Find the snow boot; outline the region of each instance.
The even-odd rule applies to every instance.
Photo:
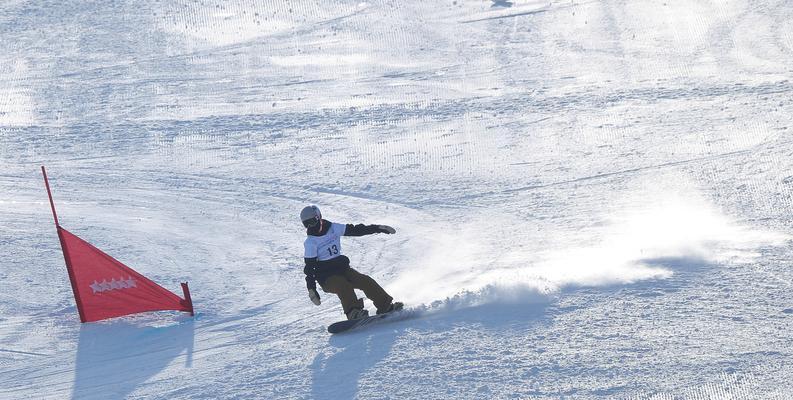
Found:
[[[348,319],[349,320],[353,320],[365,318],[369,316],[368,312],[366,309],[358,308],[353,308],[346,314]]]
[[[396,311],[402,310],[404,305],[400,302],[394,302],[389,305],[389,306],[382,310],[380,309],[377,310],[376,314],[383,314],[391,312]]]

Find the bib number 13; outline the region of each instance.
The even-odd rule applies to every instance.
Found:
[[[335,245],[333,245],[327,248],[330,256],[337,255],[339,254],[339,251],[337,246]]]

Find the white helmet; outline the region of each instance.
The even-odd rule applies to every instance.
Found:
[[[318,207],[314,205],[304,207],[302,210],[300,216],[301,220],[306,228],[310,228],[315,226],[320,223],[322,218],[321,213]]]

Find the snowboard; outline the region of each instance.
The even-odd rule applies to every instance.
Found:
[[[345,332],[366,326],[376,324],[394,316],[403,313],[403,309],[399,309],[387,313],[370,316],[355,320],[347,320],[336,322],[328,326],[327,331],[332,334]]]

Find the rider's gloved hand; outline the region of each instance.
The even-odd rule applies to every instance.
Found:
[[[378,227],[380,233],[392,234],[396,233],[396,231],[393,227],[386,225],[380,225],[376,226]]]
[[[312,302],[316,305],[319,306],[321,303],[320,297],[316,289],[308,289],[309,297]]]

